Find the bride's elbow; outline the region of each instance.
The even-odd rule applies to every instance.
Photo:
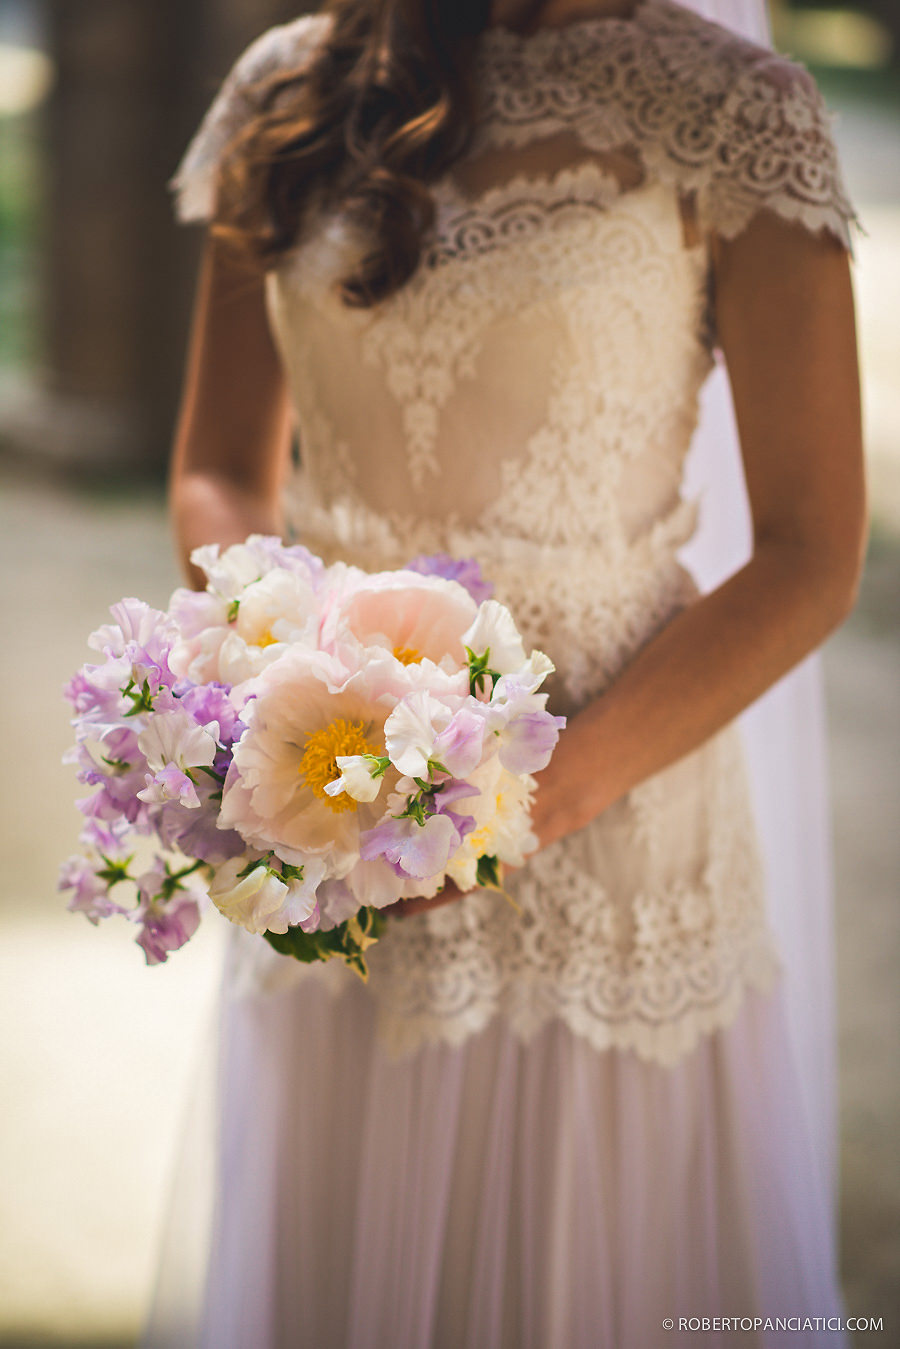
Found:
[[[863,519],[857,531],[840,543],[819,554],[814,571],[813,590],[814,605],[821,625],[823,639],[840,627],[850,615],[857,604],[864,566],[867,535],[866,523]]]
[[[768,573],[767,583],[786,600],[786,616],[788,621],[806,634],[808,645],[817,645],[843,624],[857,603],[864,564],[867,536],[867,523],[864,509],[857,520],[844,519],[843,528],[836,534],[807,538],[767,536],[757,538],[754,553]]]

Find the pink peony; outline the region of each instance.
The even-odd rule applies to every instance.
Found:
[[[243,714],[248,727],[235,747],[223,794],[219,827],[237,830],[248,843],[298,866],[314,855],[325,859],[330,877],[345,875],[357,859],[360,828],[370,828],[380,813],[376,804],[359,803],[345,793],[330,797],[324,788],[339,776],[337,756],[384,753],[384,721],[395,701],[389,685],[376,665],[352,674],[325,653],[290,648],[251,683],[249,700]]]
[[[323,621],[322,645],[340,653],[345,660],[353,660],[347,649],[380,647],[389,654],[395,665],[422,666],[428,671],[427,683],[433,686],[436,667],[460,684],[460,691],[467,691],[467,681],[455,677],[467,666],[463,636],[476,619],[478,607],[467,590],[456,582],[406,571],[380,573],[359,579],[333,601]],[[424,688],[425,679],[413,680]]]

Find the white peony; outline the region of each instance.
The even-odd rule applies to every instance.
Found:
[[[190,559],[193,565],[202,570],[207,576],[210,590],[229,602],[239,597],[246,586],[259,578],[263,571],[260,558],[256,550],[245,543],[231,546],[221,553],[218,544],[205,545],[194,549]]]
[[[318,604],[316,594],[308,576],[301,573],[275,569],[246,587],[237,602],[234,621],[224,638],[218,653],[218,678],[227,684],[239,685],[258,674],[282,653],[287,643],[304,645],[315,649],[318,631]]]
[[[464,839],[447,866],[447,873],[462,891],[471,890],[477,883],[477,863],[481,856],[496,857],[509,866],[520,866],[539,843],[530,825],[530,807],[536,784],[533,777],[516,775],[503,768],[498,759],[493,758],[480,767],[470,780],[479,788],[480,795],[463,803],[467,813],[475,817],[476,827]]]

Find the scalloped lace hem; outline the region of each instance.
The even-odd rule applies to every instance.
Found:
[[[592,1015],[582,1005],[546,1005],[537,1009],[528,1003],[528,989],[515,990],[511,999],[508,989],[470,1009],[462,1016],[445,1017],[420,1014],[409,1020],[379,1008],[378,1037],[389,1058],[396,1060],[418,1051],[424,1045],[441,1044],[456,1048],[500,1017],[523,1044],[527,1044],[552,1020],[562,1021],[573,1034],[586,1040],[596,1051],[631,1051],[644,1061],[670,1068],[693,1050],[701,1039],[733,1024],[749,988],[765,994],[773,991],[782,972],[782,963],[770,939],[765,940],[749,955],[727,992],[707,1006],[693,1005],[679,1018],[657,1024],[634,1017],[618,1023]],[[331,988],[339,992],[336,980]]]

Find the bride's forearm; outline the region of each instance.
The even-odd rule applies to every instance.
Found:
[[[547,771],[539,775],[533,822],[542,846],[586,824],[639,783],[689,753],[734,718],[815,647],[842,621],[853,604],[858,569],[823,566],[798,546],[773,544],[760,547],[751,561],[725,583],[684,610],[641,650],[610,687],[570,720]]]
[[[280,505],[270,492],[256,493],[222,475],[196,472],[181,475],[173,482],[170,494],[170,509],[174,533],[183,570],[193,585],[204,586],[207,579],[189,563],[190,555],[194,547],[217,542],[223,548],[243,540],[251,533],[278,534],[283,533],[283,520]]]
[[[293,416],[283,370],[268,325],[263,274],[238,261],[228,248],[211,236],[204,251],[194,315],[183,398],[175,438],[170,483],[170,507],[179,555],[184,569],[194,584],[204,584],[203,578],[189,567],[190,552],[199,545],[217,543],[224,547],[240,541],[252,533],[281,533],[282,525],[279,499],[292,441]]]

